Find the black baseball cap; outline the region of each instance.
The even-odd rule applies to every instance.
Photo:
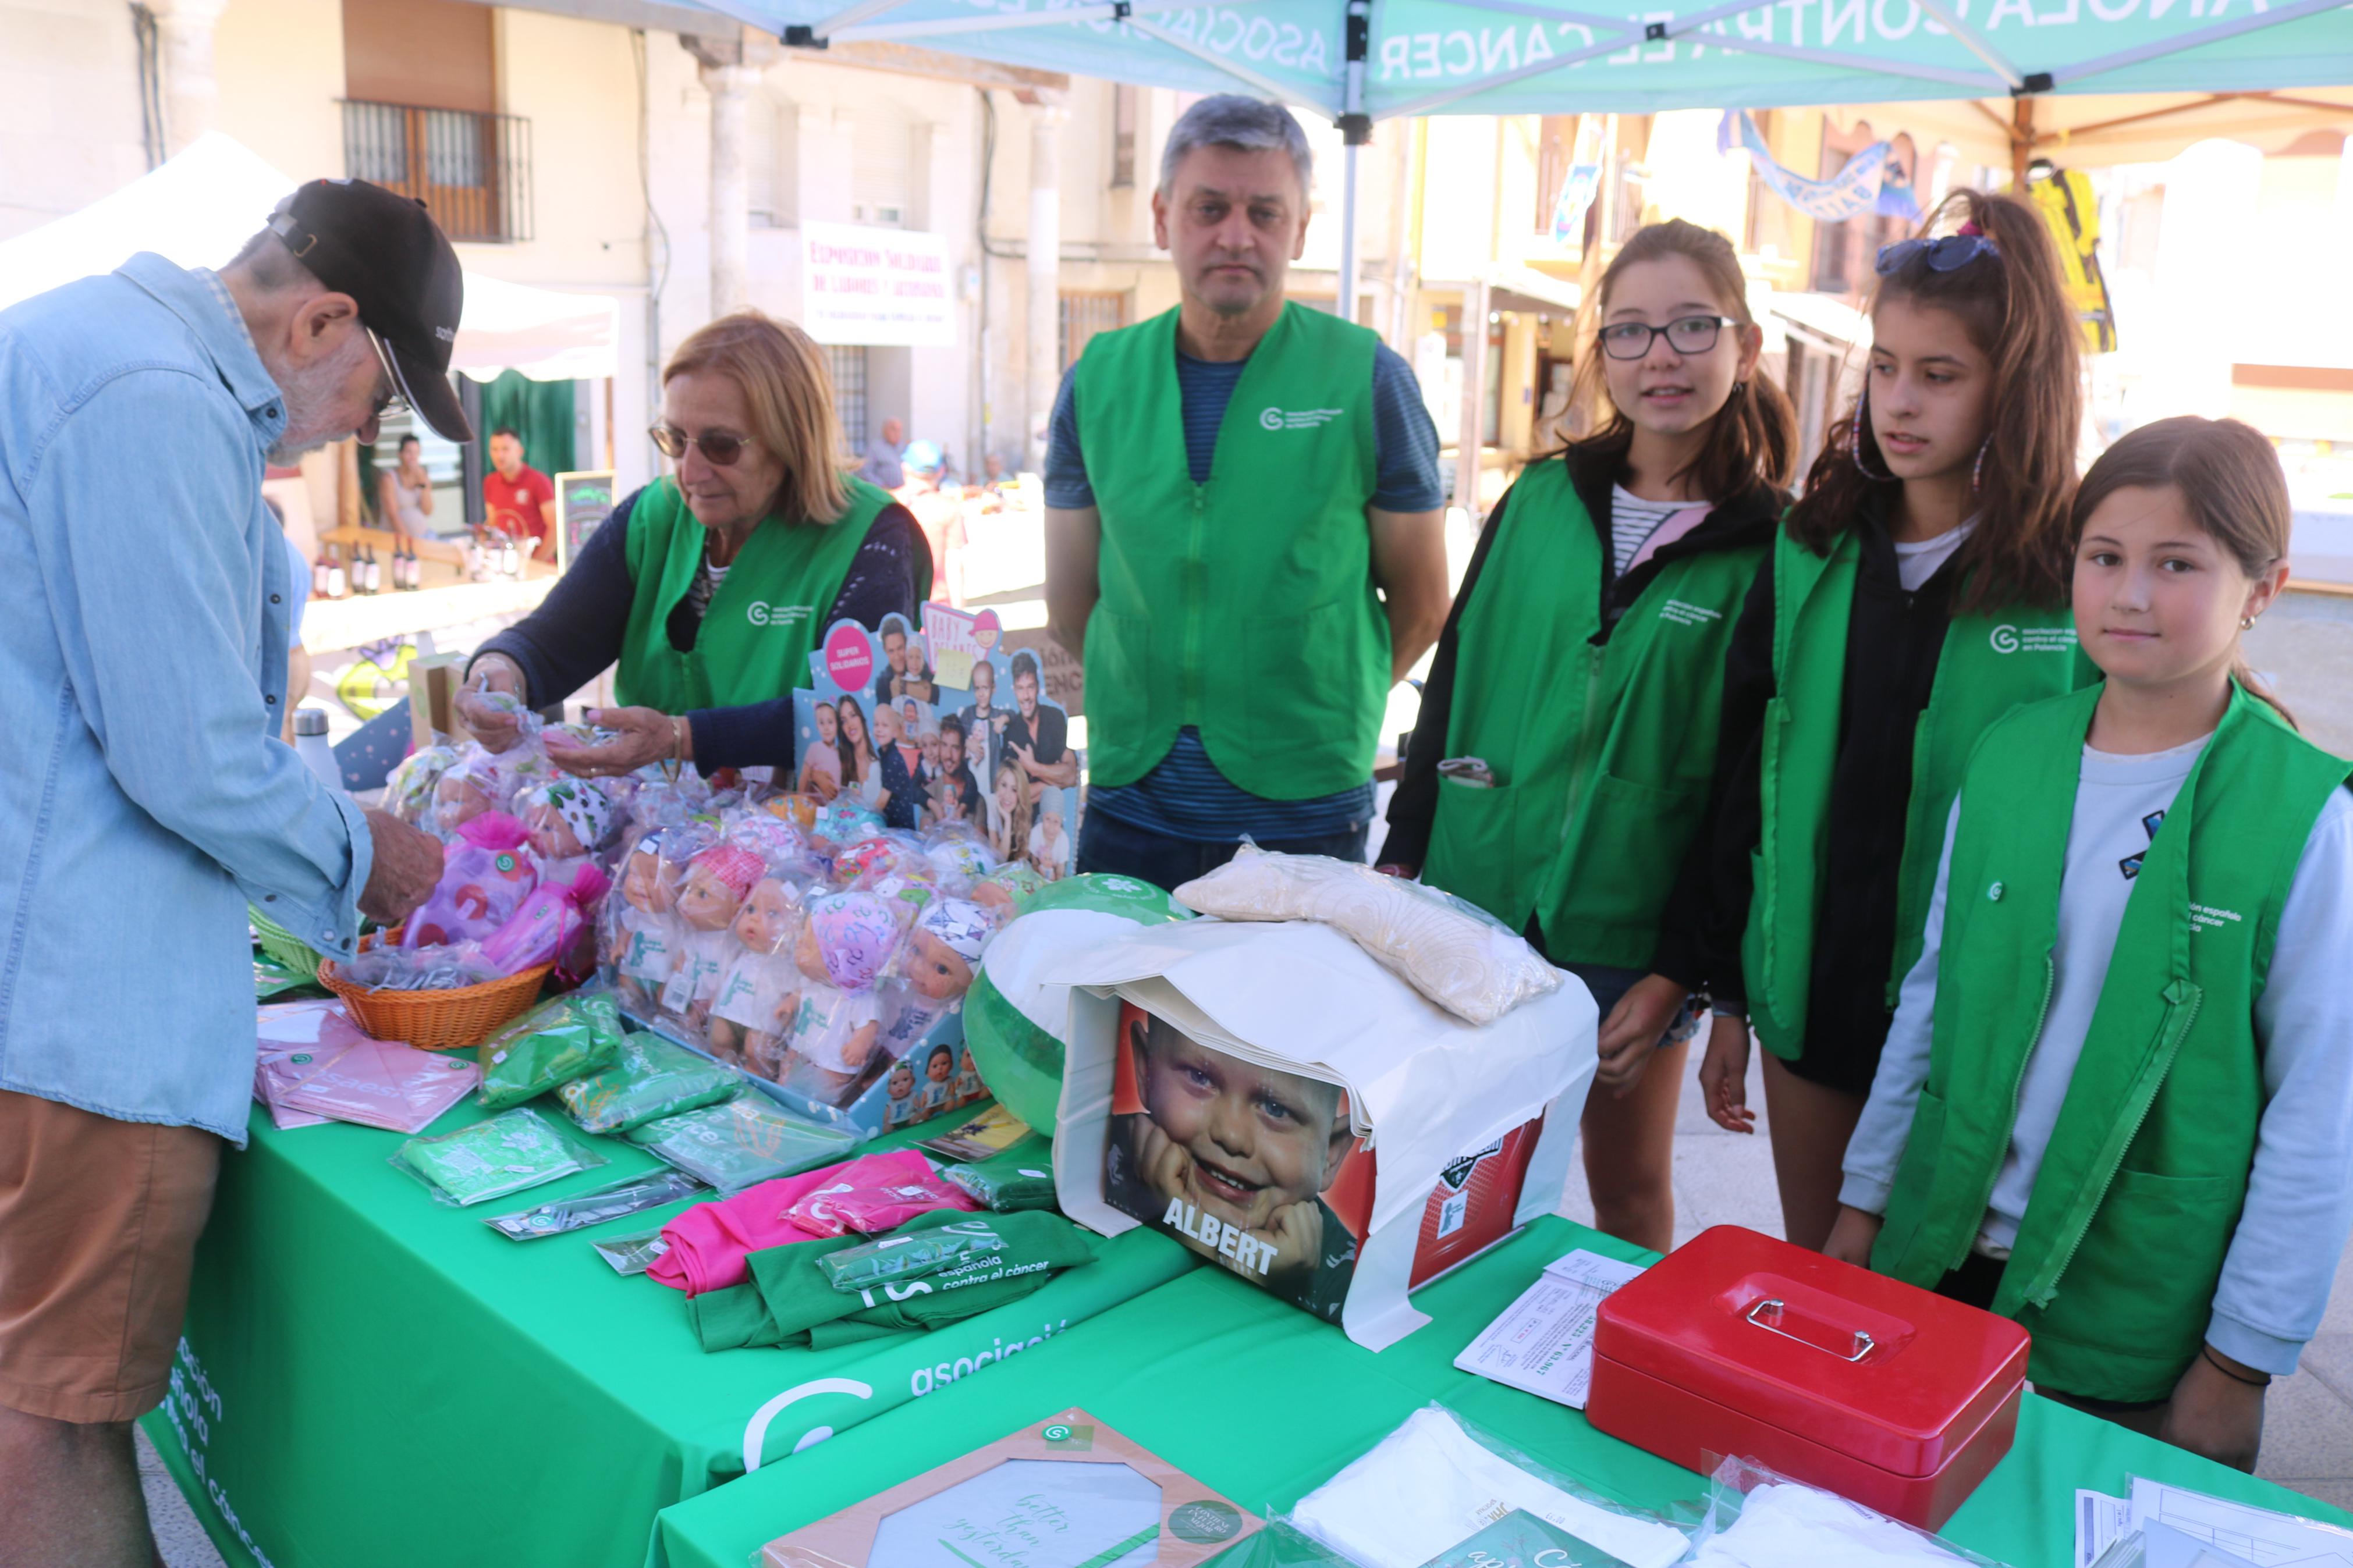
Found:
[[[427,425],[446,439],[463,444],[474,437],[448,374],[462,309],[463,274],[452,247],[421,202],[365,181],[326,178],[307,183],[270,218],[269,226],[322,284],[354,300],[362,322],[382,340],[402,395]]]

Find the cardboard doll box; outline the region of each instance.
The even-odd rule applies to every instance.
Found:
[[[1428,1321],[1407,1299],[1409,1291],[1486,1250],[1554,1206],[1568,1167],[1585,1095],[1596,1069],[1596,1006],[1575,978],[1481,1027],[1438,1008],[1335,929],[1315,922],[1200,921],[1138,930],[1070,956],[1051,978],[1073,986],[1054,1166],[1059,1202],[1071,1218],[1110,1235],[1144,1223],[1162,1229],[1204,1258],[1340,1327],[1356,1342],[1378,1351]]]
[[[979,1562],[1021,1568],[1094,1568],[1101,1564],[1150,1562],[1157,1568],[1194,1568],[1256,1531],[1261,1521],[1077,1407],[1061,1412],[767,1544],[759,1556],[760,1568],[967,1568]]]
[[[2030,1337],[2016,1322],[1754,1231],[1725,1226],[1704,1231],[1606,1300],[1598,1310],[1592,1383],[1586,1415],[1595,1427],[1690,1469],[1711,1468],[1703,1456],[1739,1455],[1926,1530],[1939,1529],[2011,1446],[2021,1402]]]

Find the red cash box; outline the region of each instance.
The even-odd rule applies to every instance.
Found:
[[[1588,1417],[1596,1428],[1703,1474],[1720,1458],[1743,1457],[1924,1529],[1939,1529],[2011,1447],[2022,1395],[2030,1336],[2013,1321],[1742,1227],[1709,1228],[1604,1300],[1598,1311]]]

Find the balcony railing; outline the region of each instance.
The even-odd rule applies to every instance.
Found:
[[[348,174],[422,200],[452,241],[513,243],[532,238],[530,121],[515,116],[346,100],[343,105],[345,163]]]

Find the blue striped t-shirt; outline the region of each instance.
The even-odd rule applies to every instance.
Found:
[[[1375,792],[1370,782],[1329,795],[1301,801],[1275,801],[1249,793],[1225,777],[1209,757],[1196,728],[1181,728],[1170,751],[1145,776],[1126,786],[1090,787],[1085,807],[1139,828],[1193,842],[1229,842],[1244,837],[1274,841],[1322,837],[1351,830],[1370,819]],[[1438,510],[1446,500],[1439,468],[1440,442],[1409,364],[1384,344],[1376,349],[1373,384],[1377,486],[1371,504],[1384,510],[1412,512]],[[1218,429],[1247,361],[1201,362],[1179,352],[1176,365],[1189,472],[1196,484],[1208,480]],[[1045,500],[1050,508],[1082,510],[1096,505],[1082,456],[1071,374],[1066,374],[1053,409],[1044,475]]]

